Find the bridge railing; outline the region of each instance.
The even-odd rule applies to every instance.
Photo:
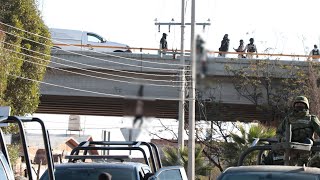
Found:
[[[250,53],[253,57],[254,58],[261,59],[278,60],[282,58],[283,58],[286,60],[291,60],[306,61],[314,59],[320,59],[320,56],[318,55],[311,56],[309,55],[290,54],[276,53]],[[226,54],[224,55],[228,58],[238,58],[238,55],[247,55],[248,53],[242,52],[230,52],[212,51],[207,51],[208,56],[211,57],[219,57],[219,54]],[[222,57],[221,55],[220,57]]]
[[[305,55],[296,54],[292,54],[274,53],[276,54],[270,53],[251,53],[253,56],[253,58],[263,59],[276,60],[282,59],[289,60],[306,61],[314,59],[320,59],[319,55],[315,56]],[[161,56],[162,58],[163,51],[159,48],[138,47],[129,47],[133,54],[134,53],[151,54],[158,54],[160,58]],[[241,52],[231,52],[213,51],[207,50],[205,54],[209,57],[223,57],[218,54],[225,54],[225,57],[230,58],[238,58],[239,54],[243,55],[247,55],[249,53]],[[181,50],[177,49],[167,49],[164,53],[168,56],[172,56],[173,59],[177,59],[180,55]],[[112,46],[99,46],[99,48],[111,48],[122,49],[120,48],[126,49],[128,49],[124,47]],[[186,56],[190,56],[191,52],[190,50],[185,50],[185,54]],[[81,50],[84,51],[89,51],[87,50]],[[75,46],[73,45],[68,45],[71,46]]]

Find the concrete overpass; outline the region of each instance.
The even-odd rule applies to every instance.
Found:
[[[37,111],[39,113],[75,114],[86,115],[120,116],[133,115],[136,101],[136,97],[140,84],[145,84],[144,88],[145,106],[145,115],[163,118],[177,118],[178,114],[179,82],[179,70],[181,69],[179,57],[174,60],[170,54],[161,58],[157,55],[145,54],[131,54],[115,53],[108,55],[89,52],[72,53],[59,51],[52,52],[52,61],[47,70],[44,81],[46,84],[41,84],[41,102]],[[219,111],[223,114],[229,112],[225,120],[239,120],[240,116],[243,120],[268,119],[268,116],[256,110],[255,106],[248,100],[240,96],[234,88],[230,75],[225,69],[226,64],[236,68],[240,68],[248,65],[249,61],[245,59],[238,60],[225,58],[216,58],[212,57],[208,59],[208,77],[202,80],[196,87],[203,90],[207,89],[203,99],[208,99],[210,94],[215,100],[222,102],[223,106],[221,106]],[[295,64],[299,66],[304,66],[304,62],[294,61],[281,61],[281,64]],[[273,69],[276,72],[281,70],[275,62]],[[190,65],[190,59],[186,56],[186,64]]]

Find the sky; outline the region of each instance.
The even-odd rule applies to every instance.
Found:
[[[196,26],[196,33],[202,36],[206,43],[205,45],[208,50],[217,51],[224,34],[229,34],[230,42],[230,52],[234,48],[238,47],[240,38],[247,43],[251,37],[255,38],[258,52],[280,53],[293,54],[308,54],[315,44],[320,45],[319,16],[318,10],[320,6],[320,0],[267,0],[196,0],[196,22],[206,22],[210,18],[211,25],[203,30],[202,26]],[[132,47],[158,48],[162,33],[168,33],[168,43],[169,49],[180,49],[180,26],[172,26],[170,33],[168,26],[161,26],[159,33],[155,23],[155,19],[159,22],[170,22],[173,17],[175,22],[181,22],[181,0],[79,0],[37,0],[39,9],[46,25],[50,28],[58,28],[90,31],[99,34],[108,40],[127,44]],[[66,127],[68,116],[50,116],[49,122],[53,117],[54,121],[60,120],[60,123],[53,123],[48,126],[52,129],[62,127]],[[190,22],[191,16],[191,0],[186,0],[185,22]],[[190,50],[190,25],[185,28],[185,48]],[[122,127],[121,122],[126,121],[122,118],[113,118],[118,121],[117,125]],[[100,130],[95,136],[100,136]],[[98,127],[102,125],[94,124]],[[39,116],[48,117],[40,114]],[[93,118],[88,116],[84,118]],[[117,137],[121,136],[117,133]]]
[[[240,39],[243,39],[245,43],[249,43],[249,38],[254,37],[259,52],[298,54],[308,54],[315,44],[320,44],[320,31],[318,31],[318,10],[320,6],[320,1],[316,0],[293,0],[289,1],[285,0],[200,0],[196,0],[196,22],[206,22],[210,18],[211,25],[203,31],[203,27],[197,26],[196,31],[206,42],[206,48],[211,51],[218,50],[221,41],[224,34],[229,34],[230,42],[230,52],[234,48],[238,47]],[[170,22],[172,18],[177,22],[181,22],[181,0],[89,0],[38,0],[40,10],[44,20],[49,28],[58,28],[82,30],[94,32],[100,34],[108,40],[127,44],[132,47],[141,47],[158,48],[160,39],[162,33],[168,33],[168,43],[169,49],[180,49],[180,26],[172,26],[170,33],[168,26],[161,26],[159,33],[158,28],[154,23],[156,18],[160,22]],[[186,22],[191,22],[191,0],[186,0]],[[187,26],[185,36],[186,49],[190,49],[190,26]]]

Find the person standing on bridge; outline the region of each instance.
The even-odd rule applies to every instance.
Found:
[[[225,34],[222,41],[221,40],[221,45],[219,49],[219,56],[224,57],[226,57],[226,52],[228,52],[229,48],[229,43],[230,41],[228,37],[228,34]]]
[[[243,55],[244,51],[244,42],[241,38],[240,43],[240,44],[238,48],[237,49],[233,48],[235,51],[239,53],[238,56],[239,60],[241,58],[246,58],[244,54]]]
[[[314,45],[314,49],[311,51],[307,60],[311,59],[309,58],[312,57],[312,60],[318,62],[319,62],[320,52],[317,46],[318,45]]]
[[[251,59],[253,59],[253,55],[254,53],[256,54],[256,58],[258,58],[257,49],[256,45],[254,43],[254,39],[252,38],[249,39],[250,43],[248,44],[247,44],[244,50],[244,52],[247,51],[247,55],[246,58]]]
[[[200,36],[201,35],[197,35],[196,42],[196,53],[197,61],[198,59],[201,63],[201,78],[204,78],[206,76],[207,72],[207,59],[204,46],[205,42]]]
[[[165,32],[164,34],[163,32],[162,37],[160,40],[160,54],[161,56],[166,54],[166,53],[168,49],[167,43],[167,39],[165,38],[167,38],[167,34]]]

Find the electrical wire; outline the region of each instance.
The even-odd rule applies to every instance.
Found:
[[[105,62],[107,62],[121,65],[125,65],[128,66],[141,68],[140,66],[131,64],[124,63],[111,61],[106,59],[97,58],[97,57],[90,56],[75,52],[71,51],[69,51],[67,52],[73,54],[78,55],[89,58]],[[50,46],[43,43],[38,42],[18,35],[16,35],[12,33],[5,31],[4,31],[0,29],[0,32],[4,32],[4,33],[12,35],[29,41],[32,42],[40,44],[46,46],[50,47]],[[160,68],[144,66],[144,68],[149,69],[157,70],[170,71],[182,71],[179,69],[174,69]],[[188,71],[190,70],[186,70],[184,71]]]
[[[147,81],[165,82],[176,83],[182,81],[164,80],[153,79],[139,78],[134,78],[134,77],[118,75],[107,73],[91,70],[77,67],[60,63],[52,61],[51,61],[51,63],[60,65],[72,68],[89,72],[91,72],[99,74],[108,75],[116,77],[131,79]],[[2,41],[2,43],[4,43],[12,46],[19,47],[22,49],[39,54],[47,56],[50,56],[36,51],[35,51],[25,48],[9,43]],[[50,62],[49,60],[45,60],[45,59],[29,55],[15,51],[9,50],[11,49],[3,48],[12,52],[13,52],[27,56],[42,60],[48,62]],[[56,58],[61,60],[69,62],[69,60],[68,60],[61,58]],[[58,68],[50,66],[46,66],[55,69],[59,69],[60,71],[60,68]],[[79,63],[75,62],[74,63],[78,64]],[[83,65],[81,62],[80,65]],[[23,60],[22,58],[21,60]],[[151,83],[150,85],[152,85]],[[1,43],[1,40],[0,42]],[[74,61],[71,61],[72,62]]]
[[[140,82],[136,82],[126,81],[114,79],[107,78],[91,75],[77,72],[69,70],[63,69],[42,64],[20,58],[14,57],[17,59],[19,59],[23,61],[38,65],[47,67],[53,69],[79,75],[83,76],[90,77],[98,79],[102,79],[111,81],[124,83],[131,84],[135,84],[139,85],[142,83]],[[146,85],[154,86],[171,87],[181,87],[179,86],[169,85],[165,84],[161,84],[143,83]],[[3,48],[12,52],[13,52],[26,56],[38,59],[45,61],[47,61],[46,60],[36,57],[22,53],[16,52],[18,51],[13,51],[9,49]],[[77,68],[75,69],[85,70],[90,72],[92,71],[85,69]],[[97,71],[93,71],[91,72],[97,73],[98,73]],[[5,54],[1,55],[4,56],[4,55]],[[57,64],[59,64],[58,62]]]
[[[162,100],[173,101],[177,101],[180,99],[176,98],[165,98],[147,97],[129,96],[120,95],[114,94],[103,93],[95,91],[86,90],[82,89],[74,88],[66,86],[54,84],[53,83],[49,83],[32,79],[15,75],[9,74],[7,74],[7,75],[18,78],[34,82],[51,86],[67,89],[82,92],[89,93],[93,94],[106,96],[109,97],[115,97],[131,99],[135,99],[150,100]]]
[[[79,63],[74,61],[68,60],[61,58],[56,57],[58,58],[56,59],[61,59],[65,61],[71,62],[76,64],[80,64],[86,66],[92,67],[100,69],[108,70],[118,72],[133,74],[154,76],[159,76],[164,77],[171,76],[169,77],[180,76],[178,75],[172,75],[162,74],[158,74],[142,73],[129,71],[123,70],[119,70],[107,68],[97,67],[99,66],[90,65],[82,63]],[[12,34],[13,33],[8,33],[8,34],[22,38],[28,40],[32,42],[39,43],[30,39],[26,38],[16,35]],[[89,56],[86,57],[97,59],[104,61],[106,60],[98,58],[97,58]],[[76,53],[76,55],[85,56],[87,55],[81,55],[83,54]],[[142,67],[140,66],[136,66],[140,68]],[[41,44],[47,46],[47,45],[40,43]],[[1,29],[0,31],[2,31]],[[187,74],[186,76],[188,76]]]
[[[72,71],[49,66],[50,65],[46,65],[39,63],[33,62],[25,59],[19,58],[15,58],[18,59],[19,59],[25,62],[30,62],[28,63],[36,64],[38,65],[47,67],[61,71],[66,72],[83,76],[90,77],[98,79],[108,80],[111,81],[124,83],[131,84],[135,84],[139,85],[142,83],[140,82],[135,82],[119,80],[107,78],[91,75],[86,74]],[[172,87],[180,87],[178,86],[171,85],[159,84],[153,84],[149,83],[146,85],[155,86]],[[21,53],[14,51],[13,52],[24,55],[30,57],[42,60],[43,59],[39,58],[22,53]],[[11,51],[13,51],[5,48],[4,49]],[[0,56],[4,56],[6,55],[2,54]],[[81,69],[80,67],[79,69]],[[88,71],[90,71],[89,69]]]
[[[96,53],[110,56],[122,59],[125,59],[135,61],[147,63],[154,64],[158,64],[171,66],[173,65],[185,67],[189,66],[190,65],[186,65],[167,63],[163,63],[157,62],[145,61],[137,59],[130,58],[114,55],[109,53],[105,53],[93,50],[93,52],[97,52]],[[0,21],[0,24],[2,24],[8,27],[9,27],[25,32],[29,34],[43,38],[48,40],[52,40],[52,39],[42,36],[38,34],[33,33],[19,28],[17,28],[8,24],[4,23]],[[55,40],[55,41],[63,44],[66,45],[74,47],[81,49],[80,47],[74,46],[70,44],[64,43],[65,42]],[[67,52],[71,52],[66,50],[61,49],[61,50]]]
[[[70,87],[58,85],[50,83],[43,82],[35,80],[33,80],[28,78],[12,75],[10,76],[16,76],[14,77],[20,78],[31,81],[37,82],[43,84],[45,84],[58,87],[65,88],[73,90],[85,92],[89,93],[93,93],[107,96],[126,97],[131,97],[129,96],[124,96],[112,94],[103,93],[91,91],[80,89],[78,89]],[[154,98],[157,99],[172,100],[176,100],[178,99],[170,98]],[[38,42],[36,42],[27,38],[25,38],[21,37],[21,38],[26,39],[32,41],[36,43],[40,43]],[[151,75],[149,74],[144,74],[147,75]],[[167,70],[169,69],[164,69]],[[178,69],[173,69],[176,70]],[[126,71],[121,71],[124,72]],[[126,72],[129,73],[131,72]],[[4,30],[3,32],[5,32]],[[7,31],[6,33],[8,33]],[[11,35],[13,35],[12,33]],[[157,69],[159,69],[158,67]],[[145,97],[144,99],[146,99]]]

